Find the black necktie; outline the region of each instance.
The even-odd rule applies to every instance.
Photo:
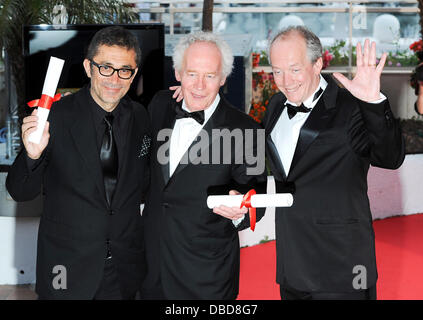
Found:
[[[289,103],[286,103],[287,110],[289,119],[291,119],[295,116],[297,112],[307,113],[311,111],[313,109],[305,107],[303,103],[299,106],[296,106]],[[320,96],[324,89],[320,88],[319,89],[316,93],[313,98],[313,102]]]
[[[179,105],[178,104],[175,110],[176,114],[176,119],[187,118],[192,118],[202,125],[204,122],[204,110],[192,112],[188,112],[182,109],[183,108]]]
[[[307,113],[311,111],[311,108],[308,108],[304,106],[304,104],[299,105],[301,106],[296,106],[289,103],[286,103],[287,110],[289,119],[291,119],[299,112]]]
[[[104,184],[108,203],[111,204],[117,181],[118,169],[118,156],[116,144],[113,134],[113,128],[112,130],[113,120],[113,116],[111,113],[107,113],[104,119],[106,127],[102,142],[100,153],[100,158],[103,174]]]

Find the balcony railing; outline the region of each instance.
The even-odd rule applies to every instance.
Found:
[[[417,30],[419,9],[415,0],[395,1],[381,1],[377,0],[371,1],[356,0],[344,1],[334,0],[328,1],[298,0],[214,0],[214,13],[226,15],[243,14],[273,14],[277,13],[302,14],[316,13],[325,14],[335,13],[346,14],[338,19],[349,19],[345,21],[347,32],[342,36],[346,43],[346,50],[349,62],[344,65],[328,68],[325,72],[337,71],[349,74],[354,73],[353,48],[357,42],[363,39],[357,27],[369,14],[373,19],[378,13],[396,15],[405,20],[404,15],[415,20],[412,26],[414,32],[409,32],[408,37],[402,37],[396,42],[386,48],[379,46],[385,51],[391,51],[395,48],[408,49],[408,45],[419,38]],[[149,14],[157,21],[164,22],[168,28],[168,33],[173,35],[177,31],[175,26],[184,28],[184,22],[190,21],[188,31],[200,30],[201,26],[201,16],[195,15],[196,20],[193,24],[193,14],[198,14],[202,12],[203,1],[196,0],[192,1],[179,0],[175,1],[156,1],[137,0],[128,2],[136,4],[135,9],[141,14]],[[413,66],[403,67],[387,66],[383,73],[412,73]],[[321,37],[323,45],[336,38],[328,36]],[[264,43],[269,39],[262,39],[262,44],[264,50]],[[371,26],[365,25],[366,30],[370,30]],[[190,15],[182,15],[185,13]]]

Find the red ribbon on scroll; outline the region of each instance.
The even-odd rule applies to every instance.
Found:
[[[244,207],[244,206],[249,209],[250,223],[250,227],[253,232],[255,230],[256,218],[256,208],[252,207],[251,204],[251,196],[256,194],[256,191],[253,189],[251,189],[244,195],[241,203],[240,208]]]
[[[60,92],[53,97],[53,98],[43,93],[40,99],[33,100],[27,103],[29,107],[39,107],[44,108],[50,110],[52,103],[57,101],[60,100],[61,96]]]

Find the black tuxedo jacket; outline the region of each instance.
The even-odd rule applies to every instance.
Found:
[[[235,156],[243,155],[239,145],[231,145],[231,164],[195,164],[196,158],[186,164],[180,163],[171,177],[169,177],[169,163],[160,164],[156,156],[169,140],[157,141],[159,130],[166,128],[173,128],[175,121],[175,110],[177,103],[173,100],[171,91],[160,91],[150,103],[149,110],[152,120],[153,144],[151,160],[151,183],[143,215],[145,220],[146,254],[148,265],[148,272],[143,288],[144,293],[160,285],[167,299],[234,299],[238,293],[240,257],[238,231],[249,226],[249,216],[236,228],[232,221],[214,213],[207,206],[206,201],[209,187],[226,185],[235,182],[242,184],[253,184],[256,180],[264,181],[267,177],[263,174],[255,177],[246,175],[246,169],[249,165],[243,159],[241,164],[235,164]],[[212,129],[257,129],[261,127],[249,117],[229,105],[222,97],[220,102],[212,116],[203,127],[210,139],[199,154],[209,153],[211,160],[212,152]],[[258,221],[265,212],[257,212]],[[196,146],[195,140],[188,150]]]
[[[277,282],[282,285],[306,292],[354,292],[353,281],[358,274],[356,266],[365,266],[367,273],[367,288],[375,285],[377,278],[374,237],[371,215],[367,193],[367,174],[370,165],[392,169],[398,168],[402,164],[404,157],[404,144],[398,122],[394,119],[387,100],[379,104],[368,104],[355,98],[347,91],[338,87],[332,78],[327,77],[328,86],[301,129],[289,174],[285,174],[282,164],[270,134],[283,110],[286,99],[282,93],[275,94],[269,103],[263,123],[266,130],[266,154],[273,174],[278,181],[295,183],[294,205],[289,208],[276,208]]]
[[[49,115],[50,129],[50,141],[39,163],[34,169],[30,169],[27,164],[25,150],[18,155],[8,174],[6,184],[8,191],[17,202],[33,199],[42,191],[44,207],[39,226],[36,277],[36,291],[42,297],[48,299],[89,299],[93,298],[102,277],[107,249],[109,245],[116,266],[123,297],[128,298],[136,292],[145,273],[143,234],[143,225],[140,213],[140,201],[142,192],[148,182],[145,172],[148,168],[148,157],[145,146],[142,149],[142,142],[149,139],[149,117],[144,107],[125,98],[119,105],[132,115],[123,148],[124,152],[123,160],[120,164],[118,182],[112,203],[108,205],[106,198],[92,114],[87,103],[89,98],[89,89],[85,87],[75,94],[63,98],[54,104]],[[66,289],[54,289],[53,280],[59,273],[53,273],[53,268],[58,265],[64,266],[66,270]]]

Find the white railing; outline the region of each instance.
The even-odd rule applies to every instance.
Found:
[[[345,35],[348,45],[349,62],[347,66],[338,67],[336,71],[340,71],[351,74],[354,70],[352,58],[353,34],[354,29],[353,24],[354,17],[360,14],[364,15],[368,13],[418,14],[419,10],[416,0],[393,1],[391,0],[384,1],[376,0],[371,1],[359,0],[342,1],[336,0],[327,1],[305,0],[215,0],[213,13],[319,13],[344,13],[348,14],[348,34]],[[127,2],[133,3],[138,6],[134,9],[141,13],[151,13],[156,14],[156,20],[163,22],[162,15],[169,14],[168,26],[170,35],[175,33],[175,14],[188,13],[202,13],[203,0],[185,1],[187,0],[165,1],[129,0]],[[410,67],[406,68],[393,68],[385,69],[385,73],[410,73],[413,68]],[[384,7],[380,7],[383,3]]]

